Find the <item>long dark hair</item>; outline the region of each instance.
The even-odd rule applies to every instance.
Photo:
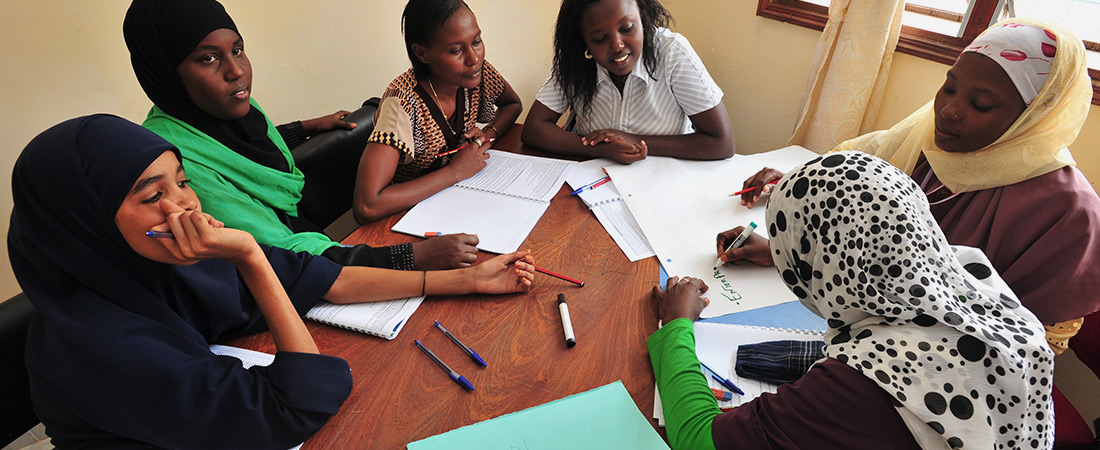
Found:
[[[413,43],[425,46],[429,45],[446,21],[461,7],[469,8],[463,0],[410,0],[404,9],[402,16],[402,31],[404,36],[407,53],[417,78],[425,78],[431,74],[430,66],[417,59],[413,49]]]
[[[602,0],[563,0],[560,9],[555,28],[554,45],[555,52],[553,62],[552,76],[561,88],[570,105],[580,105],[581,113],[587,114],[590,102],[595,93],[596,72],[595,61],[584,57],[587,48],[582,37],[580,25],[582,15],[587,8]],[[644,36],[643,43],[643,62],[651,75],[657,70],[656,27],[667,27],[672,20],[671,14],[656,0],[635,0],[640,13]]]

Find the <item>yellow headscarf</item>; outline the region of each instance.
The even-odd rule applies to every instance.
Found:
[[[1041,27],[1057,35],[1058,46],[1047,80],[1033,101],[1009,129],[997,140],[984,148],[968,153],[948,153],[934,145],[934,99],[888,130],[873,132],[841,143],[832,151],[859,150],[876,155],[911,175],[921,152],[925,156],[939,180],[954,193],[973,191],[1015,184],[1075,163],[1067,147],[1075,140],[1087,117],[1092,97],[1092,86],[1087,70],[1085,50],[1082,41],[1064,27],[1028,19],[1014,18],[993,25],[990,29],[998,28],[1005,24],[1016,23]]]

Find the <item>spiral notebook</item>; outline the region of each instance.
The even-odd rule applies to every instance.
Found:
[[[586,190],[577,195],[590,210],[631,262],[656,255],[638,224],[612,181],[608,181],[598,187]],[[600,158],[578,163],[569,174],[565,181],[574,190],[606,177],[603,167],[620,164],[610,159]]]
[[[696,353],[700,361],[731,381],[745,393],[745,396],[734,393],[731,400],[718,402],[720,408],[729,409],[750,401],[765,393],[775,393],[778,385],[751,379],[738,377],[734,369],[738,345],[780,340],[797,340],[810,341],[823,339],[823,332],[816,330],[807,330],[785,329],[706,322],[694,322]],[[664,416],[659,391],[654,395],[654,418],[658,420],[659,426],[664,426]],[[706,376],[711,388],[725,389],[712,378]]]
[[[560,189],[568,173],[578,163],[570,161],[522,155],[489,149],[487,166],[473,176],[441,191],[419,203],[392,227],[392,231],[422,237],[427,233],[440,233],[447,234],[462,233],[477,234],[479,238],[478,248],[484,251],[503,254],[516,251],[548,208],[551,200]]]
[[[323,301],[312,307],[305,316],[308,319],[321,323],[391,340],[395,339],[408,320],[426,297],[418,296],[408,298],[388,301],[346,304],[334,304]]]

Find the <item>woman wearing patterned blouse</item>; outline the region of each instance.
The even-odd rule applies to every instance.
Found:
[[[522,108],[519,96],[493,66],[484,60],[484,46],[475,16],[462,0],[411,0],[406,6],[402,18],[407,52],[413,67],[392,81],[384,94],[378,111],[374,130],[360,162],[353,209],[357,222],[366,223],[408,209],[420,201],[480,171],[484,166],[492,140],[506,132],[515,122]],[[469,245],[477,245],[477,237],[468,235]],[[477,128],[476,123],[487,123],[484,128]]]

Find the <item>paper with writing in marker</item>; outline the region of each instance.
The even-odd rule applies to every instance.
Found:
[[[773,305],[795,299],[782,281],[774,267],[759,267],[747,262],[736,265],[728,264],[715,268],[714,264],[717,256],[716,236],[720,232],[754,222],[758,225],[756,234],[767,237],[764,201],[750,209],[740,205],[740,197],[729,197],[730,193],[740,190],[744,181],[764,167],[771,167],[784,172],[819,155],[800,147],[793,146],[769,152],[749,155],[738,155],[721,161],[692,161],[663,157],[651,157],[628,166],[608,166],[607,170],[669,276],[693,276],[704,280],[710,289],[706,295],[712,302],[701,314],[706,318]]]

